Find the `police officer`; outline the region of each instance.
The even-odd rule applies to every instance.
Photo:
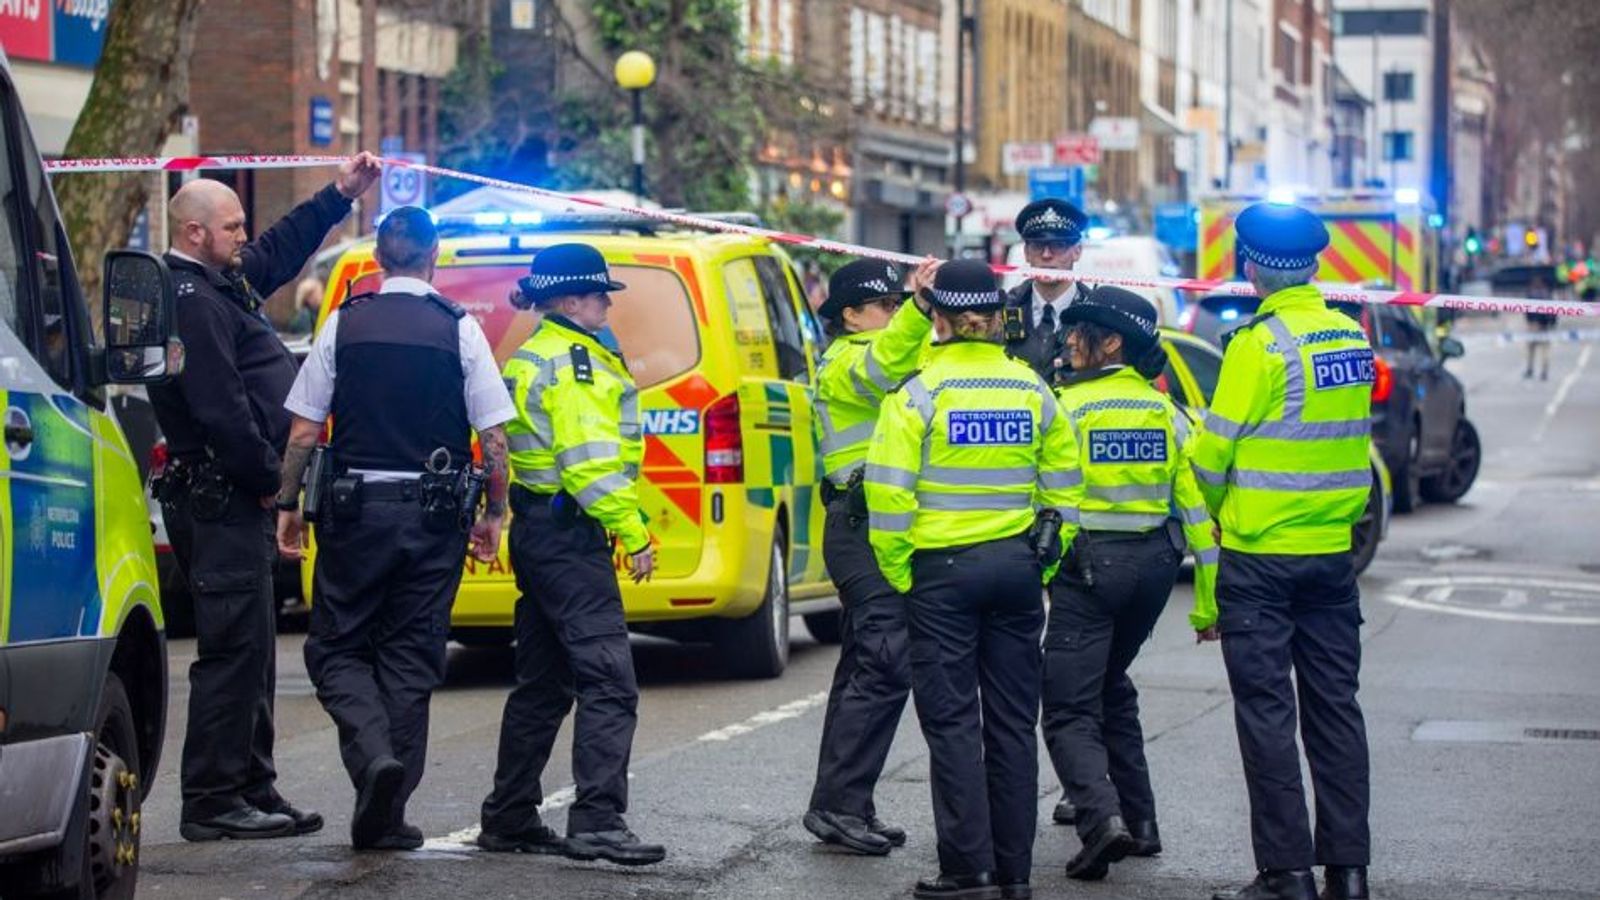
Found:
[[[278,497],[280,552],[298,557],[304,526],[298,504],[303,472],[321,431],[332,415],[330,481],[321,486],[311,624],[303,652],[320,701],[338,726],[343,761],[357,791],[350,838],[355,849],[414,849],[423,843],[422,832],[405,821],[404,806],[424,774],[430,694],[444,680],[449,614],[462,574],[470,525],[474,555],[488,562],[498,553],[506,496],[506,437],[503,425],[516,415],[481,326],[431,287],[439,239],[430,215],[416,206],[388,212],[377,230],[376,257],[385,274],[376,294],[353,296],[328,317],[284,405],[294,414]],[[477,523],[458,487],[463,469],[471,464],[473,431],[479,435],[488,480],[486,509]]]
[[[821,840],[864,854],[882,855],[905,842],[905,832],[877,819],[872,795],[911,690],[903,596],[885,581],[868,544],[861,483],[867,447],[884,394],[914,369],[931,327],[927,305],[915,292],[929,283],[937,262],[924,264],[906,287],[899,269],[887,263],[861,258],[842,267],[830,278],[828,298],[818,310],[835,337],[817,373],[815,419],[826,479],[822,489],[827,508],[823,553],[842,605],[841,647],[824,721],[816,782],[803,825]]]
[[[182,802],[180,832],[187,841],[271,837],[316,831],[322,827],[321,815],[289,805],[274,788],[272,713],[275,675],[273,496],[278,491],[280,454],[290,425],[282,404],[296,373],[295,361],[261,311],[262,298],[294,278],[327,235],[381,173],[375,158],[363,153],[341,165],[336,179],[253,241],[248,239],[243,208],[234,192],[216,180],[197,179],[181,187],[170,200],[171,248],[165,257],[176,291],[175,323],[186,347],[186,366],[173,381],[149,388],[152,405],[174,463],[154,488],[171,541],[193,598],[198,653],[190,669],[190,699],[181,770]]]
[[[648,579],[655,568],[652,540],[641,515],[636,484],[643,452],[636,385],[620,358],[595,337],[606,324],[611,293],[626,288],[611,278],[603,256],[589,244],[556,244],[537,253],[512,302],[544,314],[538,327],[502,370],[517,403],[518,418],[508,426],[512,468],[511,560],[521,595],[515,609],[517,684],[505,705],[493,791],[482,804],[479,846],[497,852],[563,853],[570,858],[638,865],[660,862],[666,855],[663,846],[642,842],[626,825],[628,766],[636,723],[638,693],[612,551],[613,540],[623,549],[635,583]],[[563,842],[540,819],[541,777],[559,729],[577,699],[572,752],[576,792]]]
[[[1369,498],[1369,403],[1375,363],[1366,336],[1341,313],[1330,309],[1311,282],[1329,235],[1318,216],[1291,205],[1257,204],[1244,210],[1234,223],[1247,277],[1263,299],[1257,315],[1235,333],[1227,347],[1214,400],[1194,455],[1195,472],[1222,533],[1217,593],[1222,650],[1235,703],[1236,723],[1249,793],[1257,879],[1240,890],[1215,895],[1226,900],[1309,900],[1317,894],[1311,865],[1324,865],[1328,899],[1367,898],[1369,767],[1364,721],[1356,697],[1360,660],[1358,588],[1350,557],[1351,530]],[[1308,824],[1296,742],[1296,705],[1315,792],[1317,816],[1315,838]]]
[[[1054,382],[1065,356],[1065,331],[1062,325],[1062,313],[1085,294],[1085,289],[1075,282],[1030,280],[1013,289],[1006,297],[1007,343],[1010,354],[1028,364],[1050,383]],[[1027,266],[1044,269],[1071,270],[1081,255],[1081,244],[1088,220],[1084,212],[1072,203],[1058,198],[1046,198],[1026,205],[1014,221],[1023,244]]]
[[[1156,308],[1147,300],[1117,287],[1097,287],[1063,313],[1072,370],[1058,394],[1081,447],[1084,487],[1079,534],[1068,560],[1050,586],[1051,603],[1044,641],[1043,732],[1057,774],[1074,806],[1082,850],[1066,865],[1067,876],[1085,881],[1104,878],[1110,864],[1127,855],[1154,856],[1162,849],[1138,712],[1138,693],[1126,672],[1164,609],[1178,573],[1185,539],[1196,555],[1195,605],[1191,620],[1198,630],[1215,623],[1214,584],[1217,550],[1208,513],[1189,462],[1193,449],[1189,416],[1153,387],[1133,362],[1164,354],[1158,340]]]
[[[1032,539],[1035,523],[1055,522],[1062,539],[1072,539],[1082,490],[1077,443],[1053,393],[1025,364],[1008,358],[1000,342],[1003,295],[986,263],[960,259],[939,267],[929,296],[936,338],[923,368],[884,400],[867,456],[866,485],[870,541],[884,577],[894,589],[907,594],[914,703],[929,750],[940,873],[915,885],[917,898],[1027,898],[1037,801],[1037,723],[1039,703],[1043,564],[1054,565],[1060,542],[1053,536]],[[1036,516],[1035,497],[1050,511]]]

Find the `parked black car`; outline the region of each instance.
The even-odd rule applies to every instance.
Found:
[[[1482,459],[1478,433],[1466,415],[1464,386],[1443,364],[1465,353],[1462,343],[1454,338],[1432,336],[1409,308],[1368,304],[1335,304],[1365,330],[1377,356],[1377,371],[1372,410],[1373,439],[1393,477],[1395,512],[1410,512],[1424,500],[1449,503],[1464,497],[1475,480]],[[1226,334],[1248,321],[1260,307],[1258,298],[1211,294],[1193,304],[1184,324],[1189,333],[1221,345]]]

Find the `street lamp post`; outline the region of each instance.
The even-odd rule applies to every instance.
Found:
[[[653,84],[656,74],[655,64],[651,56],[644,52],[635,50],[627,52],[618,57],[614,67],[614,78],[619,86],[630,92],[632,111],[632,139],[633,191],[636,201],[642,201],[644,190],[644,126],[642,110],[642,91]]]

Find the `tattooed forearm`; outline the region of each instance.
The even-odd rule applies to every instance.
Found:
[[[486,501],[485,514],[493,519],[505,514],[509,483],[507,438],[502,427],[497,426],[480,433],[480,441],[486,476]]]
[[[295,416],[292,422],[290,434],[282,460],[280,486],[276,499],[280,504],[287,505],[296,502],[299,496],[303,476],[321,429],[321,424]]]

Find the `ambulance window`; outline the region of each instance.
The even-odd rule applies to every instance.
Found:
[[[3,203],[5,215],[0,217],[0,322],[13,333],[26,340],[21,316],[22,300],[18,293],[19,277],[19,263],[22,253],[16,228],[22,203],[16,192],[12,174],[9,145],[7,134],[11,129],[10,109],[12,102],[8,96],[4,104],[4,114],[0,116],[0,199]]]
[[[73,314],[82,306],[69,246],[63,232],[53,200],[47,190],[42,169],[25,163],[28,172],[31,216],[25,218],[25,227],[29,227],[42,316],[38,354],[43,365],[58,384],[72,386],[73,335],[82,334],[86,323]],[[24,151],[31,149],[24,135]]]
[[[756,256],[754,260],[772,328],[780,378],[803,380],[808,376],[803,340],[789,283],[778,260],[770,256]]]

